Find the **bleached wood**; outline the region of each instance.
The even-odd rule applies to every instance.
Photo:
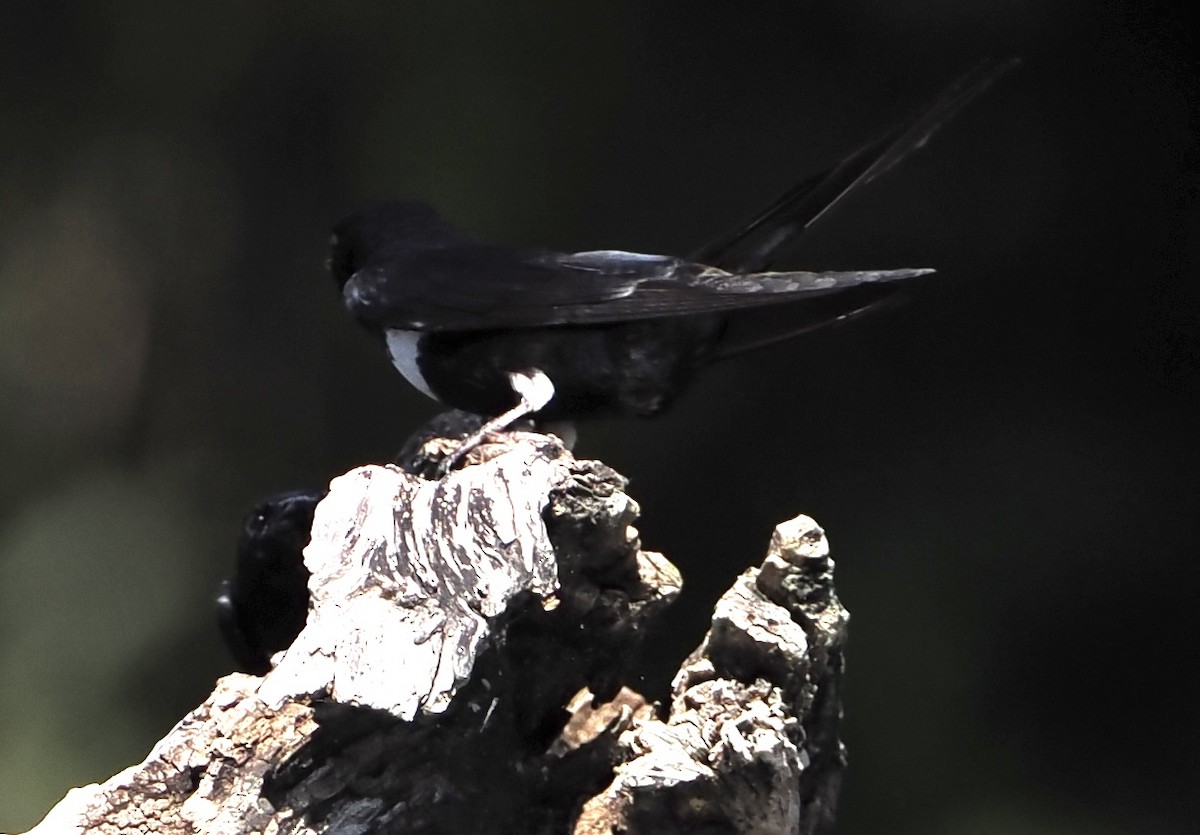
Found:
[[[805,516],[778,528],[763,567],[745,572],[717,605],[709,633],[676,675],[669,710],[661,718],[643,696],[623,686],[638,644],[653,633],[653,617],[680,592],[680,575],[662,555],[642,551],[633,523],[639,510],[617,474],[598,462],[576,461],[550,437],[517,433],[472,453],[471,465],[433,482],[392,467],[362,467],[338,478],[318,510],[306,559],[313,605],[305,630],[265,677],[230,675],[141,762],[103,783],[73,790],[32,833],[170,833],[560,833],[729,831],[750,833],[819,832],[831,825],[845,755],[838,738],[840,681],[847,615],[832,591],[832,563],[822,531]],[[436,463],[436,441],[416,458]]]

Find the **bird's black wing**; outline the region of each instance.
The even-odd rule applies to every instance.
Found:
[[[665,272],[653,259],[630,263],[627,269],[599,270],[559,262],[552,253],[526,252],[496,245],[472,243],[447,247],[414,248],[369,262],[351,277],[343,287],[343,299],[349,311],[365,324],[425,331],[495,328],[554,323],[553,309],[559,306],[602,304],[635,292],[638,282]]]
[[[736,274],[679,260],[667,276],[641,280],[632,293],[597,304],[558,305],[556,312],[563,323],[589,324],[650,319],[675,315],[716,313],[814,299],[848,290],[885,284],[932,273],[930,269],[908,269],[816,272],[803,271]]]
[[[355,316],[370,325],[430,332],[552,326],[568,324],[603,324],[689,314],[713,313],[795,301],[866,284],[899,280],[931,272],[927,270],[900,270],[734,274],[669,257],[612,251],[565,254],[520,252],[497,247],[484,246],[423,251],[358,271],[344,286],[344,302]]]
[[[1011,58],[998,62],[986,61],[959,78],[928,106],[878,140],[865,146],[826,172],[802,181],[788,190],[752,219],[694,253],[691,260],[738,272],[755,272],[768,269],[776,255],[795,242],[801,234],[848,194],[895,166],[909,153],[924,146],[935,131],[1000,77],[1017,66],[1020,59]]]
[[[922,274],[929,270],[904,270],[816,273],[763,273],[775,256],[846,195],[895,165],[908,153],[923,146],[938,127],[1019,62],[1011,60],[983,64],[957,81],[928,108],[828,171],[794,186],[749,222],[707,246],[689,260],[616,251],[601,251],[569,254],[529,252],[472,242],[426,215],[415,216],[412,203],[394,204],[395,211],[357,218],[358,225],[378,226],[373,237],[348,228],[342,234],[349,239],[363,238],[367,256],[343,287],[345,304],[365,324],[425,331],[551,326],[563,324],[601,324],[686,314],[711,313],[788,302],[865,284],[876,284],[881,299],[890,294],[877,285]],[[379,246],[379,240],[403,239],[385,232],[398,221],[424,229],[435,246]],[[867,309],[855,298],[852,309],[831,314],[830,322]]]

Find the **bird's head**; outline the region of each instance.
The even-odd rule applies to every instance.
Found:
[[[339,287],[343,288],[348,280],[364,266],[402,255],[405,251],[437,245],[461,239],[460,235],[426,203],[409,199],[397,199],[371,203],[339,222],[334,228],[330,243],[329,268]]]

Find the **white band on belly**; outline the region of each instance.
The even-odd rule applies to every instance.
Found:
[[[425,379],[418,365],[418,343],[423,334],[419,332],[396,329],[387,329],[385,333],[388,352],[394,366],[411,385],[430,398],[438,400]]]

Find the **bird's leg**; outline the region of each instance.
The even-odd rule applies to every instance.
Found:
[[[538,411],[546,406],[555,394],[554,384],[545,373],[537,369],[529,369],[521,372],[510,372],[508,376],[511,387],[519,398],[517,405],[484,423],[480,428],[469,436],[449,455],[441,462],[440,471],[442,475],[448,473],[459,460],[484,440],[487,435],[505,428],[518,419]]]

